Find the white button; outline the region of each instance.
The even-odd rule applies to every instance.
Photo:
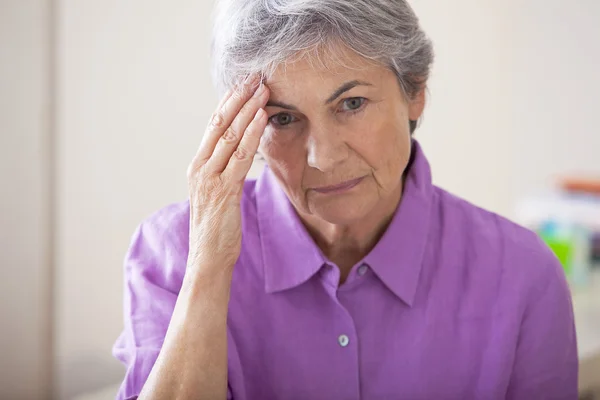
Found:
[[[360,276],[361,276],[365,275],[368,270],[368,266],[365,264],[364,264],[360,266],[357,271]]]
[[[343,334],[338,337],[338,341],[340,345],[340,346],[345,347],[349,344],[349,339],[347,335],[346,335]]]

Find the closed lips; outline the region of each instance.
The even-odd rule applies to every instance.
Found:
[[[357,185],[365,177],[361,177],[359,178],[340,183],[335,185],[319,187],[313,189],[318,192],[324,193],[343,190],[349,189]]]

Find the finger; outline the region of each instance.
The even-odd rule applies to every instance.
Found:
[[[269,96],[269,91],[267,87],[261,84],[260,88],[256,91],[254,96],[244,105],[218,142],[214,151],[210,158],[205,164],[206,170],[211,173],[221,173],[228,164],[246,130],[260,108],[265,106]]]
[[[227,90],[227,91],[220,101],[215,110],[217,110],[215,112],[222,109],[223,107],[226,103],[232,96],[234,94],[235,90],[242,90],[238,88],[231,88]],[[207,135],[205,131],[205,133],[202,137],[201,143],[199,148],[198,150],[199,152],[203,145],[204,147],[206,142],[210,135]],[[209,121],[209,127],[212,122],[213,124],[214,113],[213,115]]]
[[[259,75],[242,86],[232,90],[221,100],[222,104],[213,114],[206,130],[201,144],[196,154],[192,163],[204,164],[211,156],[219,139],[223,135],[242,107],[251,97],[254,94],[260,79]]]
[[[243,90],[246,85],[250,85],[253,91],[253,85],[258,86],[260,76],[255,74],[253,75],[248,75],[244,80],[233,87],[227,90],[224,96],[223,96],[216,109],[218,110],[222,108],[226,102],[233,94],[237,90]]]
[[[238,146],[230,159],[226,168],[223,174],[224,179],[230,180],[234,182],[240,182],[245,179],[252,165],[255,155],[258,150],[262,136],[268,123],[268,117],[266,111],[261,107],[245,131],[243,136]]]

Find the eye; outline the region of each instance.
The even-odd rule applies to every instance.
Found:
[[[342,104],[342,111],[356,111],[360,109],[364,104],[366,100],[365,98],[359,97],[352,97],[354,98],[349,98],[344,100]]]
[[[280,113],[273,116],[269,119],[270,123],[272,123],[278,126],[285,126],[291,124],[291,123],[296,121],[296,118],[292,115],[288,113]]]

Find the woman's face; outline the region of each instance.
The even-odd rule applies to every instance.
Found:
[[[305,57],[279,67],[266,83],[271,93],[266,109],[270,120],[261,142],[260,151],[297,211],[302,215],[313,216],[334,224],[348,224],[366,217],[375,210],[400,197],[403,173],[410,158],[410,139],[409,120],[417,120],[423,111],[424,95],[423,90],[409,102],[405,99],[395,74],[387,68],[377,65],[350,51],[344,50],[336,57],[343,57],[343,63],[335,62],[336,58],[323,62],[313,62]]]

